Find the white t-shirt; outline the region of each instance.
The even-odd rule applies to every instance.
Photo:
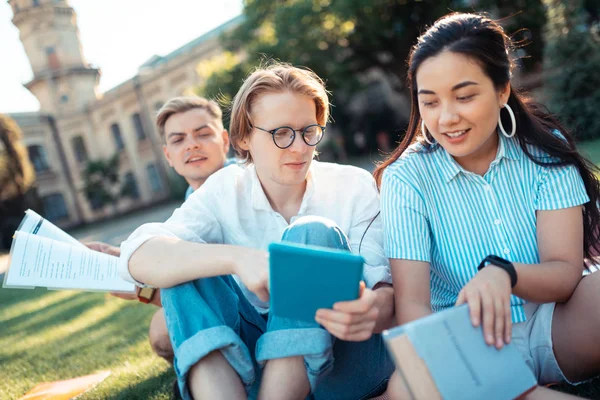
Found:
[[[128,269],[129,258],[144,242],[156,236],[175,237],[192,242],[235,245],[267,250],[269,243],[280,241],[288,223],[281,215],[273,210],[258,179],[254,165],[247,166],[231,165],[216,172],[177,209],[165,223],[148,223],[135,230],[126,241],[121,244],[120,273],[124,280],[139,284],[131,276]],[[366,171],[357,167],[313,161],[308,174],[306,190],[298,214],[292,218],[291,222],[302,216],[319,216],[331,219],[347,234],[352,251],[358,253],[361,237],[360,254],[365,258],[364,279],[369,288],[380,282],[392,283],[389,264],[383,250],[383,234],[380,216],[372,220],[379,213],[379,194],[373,177]],[[268,305],[251,292],[234,276],[248,299],[261,312],[268,312]],[[173,267],[177,266],[177,256],[173,255]]]

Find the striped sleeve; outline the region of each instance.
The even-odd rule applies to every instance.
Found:
[[[577,168],[572,165],[567,166],[555,167],[545,167],[541,173],[538,188],[536,206],[536,210],[554,210],[572,207],[585,204],[589,201],[585,186]]]
[[[384,251],[388,258],[430,262],[431,256],[431,236],[424,202],[416,189],[403,182],[388,168],[383,175],[381,190],[381,211],[384,234]]]

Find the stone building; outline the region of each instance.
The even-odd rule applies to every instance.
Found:
[[[85,60],[79,38],[76,13],[66,0],[7,0],[13,11],[12,23],[20,30],[20,37],[33,71],[33,79],[25,85],[40,102],[40,112],[10,114],[23,131],[24,140],[37,175],[38,192],[44,204],[45,216],[62,227],[66,227],[99,220],[115,212],[114,207],[103,207],[85,197],[83,173],[89,160],[107,159],[118,152],[120,161],[120,177],[131,189],[131,196],[118,201],[116,210],[123,212],[165,200],[170,194],[171,172],[163,157],[160,140],[154,128],[153,118],[166,99],[183,94],[200,83],[196,69],[197,63],[220,53],[219,35],[239,24],[241,16],[233,19],[164,56],[154,56],[139,68],[137,75],[104,93],[98,91],[100,69]]]

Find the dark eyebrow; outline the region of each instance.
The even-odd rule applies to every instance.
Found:
[[[478,83],[471,81],[465,81],[463,82],[458,84],[452,87],[452,91],[455,91],[464,87],[474,85],[478,85]]]
[[[168,138],[170,138],[174,136],[183,136],[186,134],[183,132],[172,132],[168,134]],[[209,126],[208,124],[204,124],[194,129],[194,132],[197,132]]]
[[[209,127],[209,125],[207,124],[203,124],[205,125],[202,125],[194,129],[194,132],[197,132],[203,129],[204,128]]]
[[[168,138],[170,138],[174,136],[183,136],[186,134],[182,132],[172,132],[168,134]]]
[[[478,85],[478,83],[471,81],[464,81],[452,87],[451,91],[455,91],[468,86],[474,85]],[[422,89],[418,91],[418,94],[435,94],[435,92],[430,90]]]

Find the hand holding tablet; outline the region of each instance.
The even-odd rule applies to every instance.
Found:
[[[315,316],[318,309],[332,309],[335,303],[355,300],[359,298],[360,281],[362,276],[364,259],[358,255],[345,251],[313,246],[301,245],[289,243],[274,243],[269,246],[270,258],[270,275],[271,313],[278,316],[311,322],[315,322]]]

